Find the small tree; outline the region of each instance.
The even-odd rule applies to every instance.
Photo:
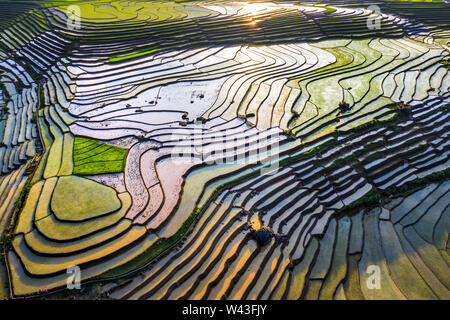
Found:
[[[350,110],[350,106],[349,103],[345,102],[346,101],[341,101],[339,104],[339,108],[341,112],[345,112],[349,110]]]

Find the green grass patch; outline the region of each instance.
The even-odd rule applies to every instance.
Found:
[[[73,155],[74,169],[73,174],[78,175],[89,175],[124,172],[126,158],[128,151],[127,149],[114,146],[96,141],[97,140],[81,137],[74,137]]]
[[[303,4],[299,3],[301,4],[296,4],[296,5],[304,7],[308,7],[321,8],[326,10],[324,11],[322,12],[326,14],[336,12],[337,10],[337,9],[330,7],[318,5],[307,5]]]
[[[139,49],[122,53],[115,54],[111,56],[110,55],[109,62],[111,63],[120,62],[124,60],[128,60],[143,56],[157,52],[158,52],[158,48],[155,46],[151,46],[153,47],[143,48]]]

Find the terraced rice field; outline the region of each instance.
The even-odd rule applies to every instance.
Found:
[[[444,2],[394,1],[333,1],[329,2],[267,1],[157,1],[0,1],[0,55],[0,224],[2,259],[0,266],[0,298],[85,297],[92,286],[101,288],[94,298],[138,299],[450,299],[449,239],[450,223],[450,70],[450,5]],[[83,290],[66,290],[68,267],[79,266]],[[379,270],[379,290],[371,288],[373,267]]]

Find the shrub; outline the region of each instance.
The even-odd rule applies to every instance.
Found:
[[[345,102],[346,101],[341,101],[339,104],[339,108],[341,112],[345,112],[351,109],[349,103]]]

